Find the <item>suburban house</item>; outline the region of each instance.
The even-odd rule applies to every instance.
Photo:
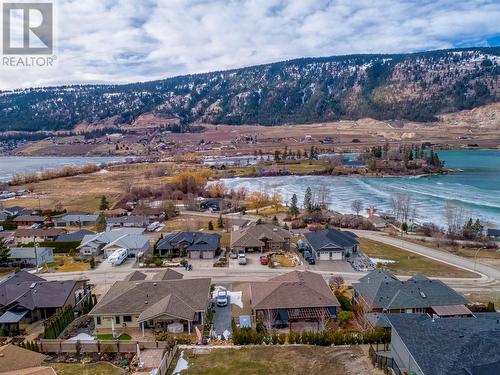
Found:
[[[17,224],[19,228],[29,228],[36,224],[42,224],[45,222],[46,218],[41,216],[35,215],[21,215],[14,218],[13,221]]]
[[[397,373],[421,375],[492,375],[500,373],[500,313],[476,313],[474,317],[441,319],[432,317],[427,314],[386,314],[391,326],[391,347],[390,356],[395,362],[393,366],[399,369]]]
[[[190,334],[195,324],[204,324],[206,313],[210,299],[211,278],[199,278],[197,279],[144,280],[119,281],[113,284],[110,289],[94,307],[89,314],[94,318],[96,334],[107,333],[118,334],[122,332],[142,331],[143,336],[146,329],[166,329],[171,332],[178,333],[186,331]]]
[[[95,235],[96,233],[92,231],[83,229],[77,231],[60,234],[56,239],[55,242],[81,242],[83,238],[87,235]]]
[[[82,256],[97,256],[104,252],[104,256],[106,257],[117,250],[126,249],[129,257],[135,257],[146,253],[149,251],[150,241],[148,236],[144,235],[144,229],[140,228],[122,228],[94,234],[91,234],[84,236],[78,248]]]
[[[221,236],[218,234],[212,234],[200,232],[176,232],[167,234],[158,243],[155,251],[161,256],[176,256],[187,257],[191,259],[201,258],[202,259],[213,259],[220,247],[220,240]]]
[[[57,218],[53,218],[54,225],[57,227],[64,227],[73,226],[78,227],[95,226],[99,216],[94,214],[67,214]]]
[[[460,294],[439,280],[432,280],[422,275],[416,275],[406,281],[400,281],[390,272],[380,269],[376,269],[360,279],[358,283],[353,283],[353,303],[363,306],[365,312],[412,313],[426,313],[440,317],[463,316],[472,316],[471,312],[466,306],[469,302]]]
[[[114,217],[110,217],[106,219],[106,224],[107,222],[108,227],[130,227],[145,228],[149,224],[149,220],[146,216],[140,215],[126,215],[124,216]]]
[[[273,251],[289,251],[291,235],[289,231],[271,224],[259,224],[246,227],[242,229],[231,232],[230,246],[233,251],[258,251],[262,252]]]
[[[32,351],[32,350],[25,349],[13,344],[9,344],[0,346],[0,375],[57,375],[53,368],[42,366],[47,359],[46,355]]]
[[[12,206],[14,207],[10,207],[3,209],[3,212],[9,216],[16,216],[22,214],[20,213],[26,210],[24,207],[18,206]]]
[[[487,231],[487,236],[492,240],[496,241],[500,241],[500,229],[496,229],[488,228]]]
[[[36,242],[46,242],[55,241],[59,235],[65,233],[65,229],[55,228],[45,228],[43,229],[17,229],[13,235],[15,244],[16,243],[26,244]]]
[[[342,260],[350,256],[358,250],[359,243],[355,234],[348,231],[342,231],[334,229],[325,229],[314,232],[309,232],[304,234],[304,243],[306,248],[309,249],[316,260]]]
[[[36,275],[24,271],[20,271],[4,280],[0,283],[0,325],[12,332],[19,331],[20,326],[32,323],[39,320],[46,319],[70,304],[78,309],[82,301],[90,297],[90,289],[85,280],[48,281]]]
[[[147,276],[143,273],[139,271],[133,271],[125,277],[124,281],[140,281],[145,280]]]
[[[47,263],[54,261],[53,252],[54,248],[46,247],[14,247],[10,249],[7,263],[15,267],[25,268],[30,267],[40,267]]]
[[[158,272],[153,275],[152,280],[174,280],[181,279],[183,278],[183,274],[174,270],[170,268],[166,268]]]
[[[254,322],[261,321],[269,327],[287,327],[291,330],[323,330],[325,322],[330,319],[336,319],[337,308],[341,305],[321,275],[308,271],[294,271],[275,277],[265,282],[249,282],[250,303],[252,308],[252,317]]]
[[[161,221],[165,219],[165,213],[161,208],[153,207],[136,207],[132,212],[133,215],[138,216],[146,216],[150,223],[157,221]]]

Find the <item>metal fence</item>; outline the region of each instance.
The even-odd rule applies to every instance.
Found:
[[[385,356],[378,353],[379,348],[377,343],[377,350],[371,344],[369,350],[369,354],[372,364],[378,368],[382,369],[386,375],[403,375],[402,371],[401,371],[396,363],[393,358],[389,356]],[[387,344],[383,344],[384,346],[383,350],[385,351],[389,350]]]

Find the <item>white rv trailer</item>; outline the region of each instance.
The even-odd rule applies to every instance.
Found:
[[[108,258],[108,260],[113,266],[117,266],[121,264],[127,259],[128,253],[127,249],[121,249],[114,251]]]

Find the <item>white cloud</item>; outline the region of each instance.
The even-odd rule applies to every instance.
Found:
[[[54,68],[16,68],[0,67],[0,89],[74,83],[128,82],[161,78],[182,74],[232,68],[303,56],[324,56],[337,54],[409,52],[426,49],[446,48],[467,43],[485,45],[487,38],[500,35],[500,5],[499,1],[463,0],[424,1],[362,0],[352,1],[342,0],[147,0],[54,0],[56,15],[56,48],[57,62]]]

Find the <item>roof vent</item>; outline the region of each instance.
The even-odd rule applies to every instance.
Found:
[[[35,287],[36,286],[36,282],[33,282],[30,286],[31,289]]]
[[[419,292],[422,298],[426,298],[427,297],[425,293],[422,291]]]
[[[156,281],[154,284],[153,282],[153,286],[157,286],[157,285]]]
[[[145,304],[148,304],[148,301],[145,301]]]

